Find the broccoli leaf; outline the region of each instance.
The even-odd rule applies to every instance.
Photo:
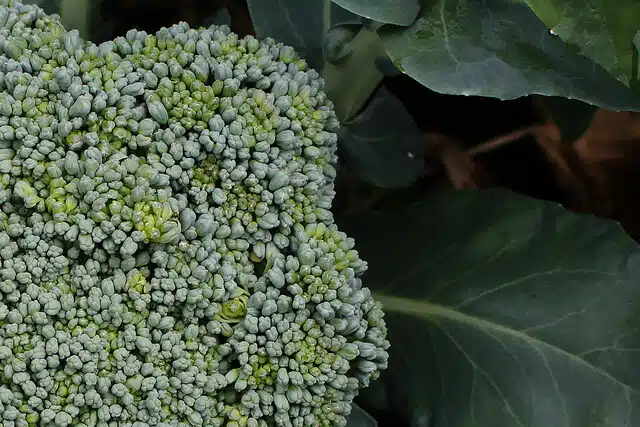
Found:
[[[477,192],[451,192],[401,208],[358,216],[352,223],[344,221],[344,228],[357,242],[362,257],[370,263],[364,281],[384,307],[391,342],[390,367],[380,380],[386,392],[387,409],[399,410],[411,425],[442,427],[474,426],[529,427],[563,426],[567,427],[640,426],[640,378],[637,367],[637,354],[640,348],[640,286],[640,248],[615,222],[566,211],[557,204],[527,198],[504,191]],[[372,407],[367,400],[369,390],[362,391],[360,404]]]
[[[376,427],[377,423],[375,419],[365,411],[357,405],[353,403],[352,408],[350,415],[346,417],[347,419],[347,427]]]
[[[590,58],[605,68],[616,78],[627,85],[632,85],[634,80],[638,80],[637,69],[637,46],[634,46],[633,40],[640,27],[640,2],[633,0],[619,0],[614,2],[605,0],[585,0],[578,2],[570,0],[524,0],[545,24],[564,41],[577,47],[582,55]]]
[[[439,0],[431,2],[423,1],[423,7],[416,22],[407,28],[384,26],[378,31],[392,60],[409,75],[431,89],[441,93],[488,96],[503,99],[511,99],[530,94],[537,94],[573,98],[611,109],[640,110],[640,99],[623,84],[615,79],[603,68],[577,52],[549,30],[524,3],[510,0],[486,0],[481,2],[468,0]]]
[[[384,76],[391,77],[398,76],[403,73],[394,65],[392,60],[386,55],[376,59],[376,64],[378,69]]]
[[[362,28],[362,23],[357,21],[337,24],[330,28],[326,33],[323,40],[323,56],[326,61],[332,64],[339,64],[347,58],[353,53],[353,48],[352,41],[358,34]]]
[[[364,17],[380,22],[404,26],[410,25],[414,21],[419,9],[419,5],[417,0],[331,0],[344,8]]]
[[[326,62],[322,75],[326,83],[325,92],[334,104],[336,115],[341,122],[350,122],[363,108],[383,79],[383,75],[378,68],[376,61],[384,52],[384,48],[376,32],[362,27],[355,37],[341,50],[349,53],[337,62]]]
[[[323,21],[324,13],[324,2],[320,0],[313,0],[302,3],[296,0],[275,0],[271,1],[259,0],[247,0],[256,36],[260,39],[271,37],[281,42],[294,47],[301,55],[305,57],[311,66],[317,68],[322,65],[322,47],[320,43],[324,33]]]
[[[303,2],[298,0],[247,0],[256,36],[260,39],[271,37],[280,42],[294,47],[298,53],[306,59],[311,66],[319,71],[323,68],[323,59],[322,44],[325,33],[337,22],[358,20],[358,17],[334,4],[329,0],[307,0]]]
[[[415,181],[423,171],[424,159],[424,142],[420,131],[410,115],[400,101],[382,86],[362,113],[353,120],[342,125],[339,135],[344,155],[348,163],[357,173],[361,179],[379,186],[390,188],[404,187]]]

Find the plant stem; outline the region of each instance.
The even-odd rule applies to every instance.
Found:
[[[503,146],[520,139],[528,135],[532,135],[542,125],[536,124],[537,125],[532,125],[519,129],[507,134],[496,137],[469,149],[467,152],[470,156],[474,156],[492,151]]]
[[[334,104],[337,117],[343,123],[348,122],[356,116],[382,81],[384,77],[377,68],[375,61],[378,57],[387,55],[376,32],[362,28],[349,44],[352,53],[339,64],[326,63],[322,73],[326,84],[325,91]]]

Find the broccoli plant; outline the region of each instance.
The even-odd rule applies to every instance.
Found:
[[[640,425],[638,383],[631,360],[636,350],[637,246],[612,223],[568,213],[551,204],[500,193],[446,195],[398,209],[338,221],[332,210],[342,158],[364,179],[385,187],[402,187],[412,182],[422,171],[422,135],[402,105],[382,84],[385,73],[402,72],[438,92],[511,98],[530,93],[564,96],[611,108],[637,109],[626,49],[616,47],[614,66],[591,44],[578,54],[568,43],[583,43],[566,22],[570,6],[558,9],[559,19],[538,1],[528,5],[502,0],[419,3],[414,0],[317,2],[249,1],[257,35],[238,36],[225,24],[194,28],[182,21],[153,33],[136,30],[97,45],[65,25],[59,15],[16,0],[0,0],[0,416],[4,425],[19,427],[272,427],[371,426],[377,422],[365,410],[394,413],[397,421],[423,427]],[[463,226],[454,218],[473,214]],[[626,38],[626,28],[612,39]]]

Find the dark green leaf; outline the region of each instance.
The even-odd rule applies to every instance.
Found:
[[[541,97],[537,98],[545,111],[560,130],[563,141],[571,143],[578,139],[589,127],[596,110],[597,112],[597,107],[580,101],[568,99],[560,97]]]
[[[385,56],[376,59],[376,65],[378,69],[383,75],[388,76],[397,76],[402,74],[400,70],[393,64],[389,57]]]
[[[347,122],[353,119],[362,109],[384,77],[376,65],[376,60],[380,55],[384,55],[384,48],[376,32],[362,28],[349,43],[346,48],[349,53],[336,63],[326,63],[322,74],[326,84],[325,91],[334,104],[336,115],[341,122]]]
[[[374,418],[361,408],[355,404],[352,405],[352,410],[349,416],[347,416],[347,427],[376,427],[377,423]]]
[[[362,27],[362,23],[352,22],[338,24],[329,29],[324,36],[323,43],[323,56],[326,61],[333,64],[337,64],[343,61],[352,53],[353,49],[351,42],[357,35],[360,31]]]
[[[309,63],[314,69],[323,70],[322,45],[325,32],[334,25],[345,20],[351,21],[359,19],[357,16],[333,3],[329,0],[247,0],[256,35],[260,39],[271,37],[278,41],[295,48]]]
[[[414,20],[418,12],[419,8],[418,0],[331,0],[345,9],[362,16],[379,22],[405,26],[410,25]]]
[[[635,71],[634,56],[635,47],[633,40],[640,26],[640,3],[636,0],[619,0],[615,1],[601,0],[583,0],[578,2],[573,0],[525,0],[538,17],[557,35],[566,42],[576,46],[581,54],[590,58],[601,65],[624,84],[629,85],[631,81],[638,78]]]
[[[530,94],[537,94],[573,98],[611,109],[640,110],[640,99],[620,82],[614,79],[606,70],[587,58],[580,55],[558,37],[552,35],[548,29],[523,2],[509,0],[440,0],[429,2],[425,1],[417,21],[408,28],[385,26],[378,30],[390,56],[406,73],[431,89],[441,93],[488,96],[503,99],[511,99]]]
[[[361,179],[382,187],[393,188],[404,187],[412,183],[419,177],[423,170],[424,159],[423,155],[424,143],[421,133],[412,118],[399,100],[385,89],[381,87],[364,111],[352,121],[342,125],[339,135],[344,156],[348,163],[357,173]]]
[[[271,37],[278,41],[295,48],[309,63],[313,68],[322,69],[322,41],[325,30],[324,25],[325,0],[307,0],[303,2],[296,0],[247,0],[256,36],[260,39]]]
[[[503,191],[449,192],[398,210],[360,215],[342,228],[355,239],[361,255],[371,266],[363,281],[384,305],[391,343],[390,366],[377,385],[385,387],[388,407],[401,412],[413,426],[446,427],[615,427],[640,425],[640,370],[636,367],[640,346],[640,249],[613,221],[571,213],[556,204],[531,199]],[[373,409],[364,390],[361,403]]]

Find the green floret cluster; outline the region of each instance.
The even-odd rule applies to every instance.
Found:
[[[123,37],[98,45],[82,40],[76,30],[65,31],[57,15],[46,15],[39,7],[0,0],[0,418],[10,426],[183,427],[344,426],[354,397],[387,367],[388,347],[382,309],[360,279],[367,267],[354,248],[354,241],[337,229],[330,210],[334,191],[338,123],[320,77],[290,48],[270,39],[240,38],[224,26],[194,29],[182,22],[153,34],[132,30]]]

